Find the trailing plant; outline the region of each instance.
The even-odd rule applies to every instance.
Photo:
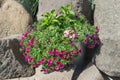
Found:
[[[45,73],[50,71],[53,70],[58,70],[63,69],[66,65],[71,63],[75,59],[79,56],[82,51],[83,50],[79,49],[76,45],[76,41],[87,46],[86,47],[90,48],[94,48],[95,46],[96,45],[100,43],[100,41],[98,37],[98,33],[99,29],[100,28],[92,26],[85,20],[84,16],[80,15],[81,16],[76,15],[71,9],[71,5],[66,5],[68,6],[62,7],[61,6],[60,11],[59,15],[56,11],[57,10],[53,10],[44,14],[43,18],[33,24],[34,27],[32,27],[30,32],[26,32],[22,37],[20,43],[20,44],[22,47],[23,55],[25,56],[25,60],[32,65],[34,66],[32,67],[37,67],[40,65],[42,65],[42,71],[46,72]]]

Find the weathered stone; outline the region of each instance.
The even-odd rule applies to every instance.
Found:
[[[9,37],[1,39],[0,40],[0,78],[8,78],[23,77],[31,76],[35,73],[34,69],[30,68],[30,67],[25,61],[24,57],[20,51],[20,47],[19,43],[20,37],[22,35],[14,35]]]
[[[48,0],[39,0],[39,6],[38,10],[37,19],[43,18],[42,17],[42,16],[45,12],[49,12],[53,9],[57,10],[58,11],[61,6],[65,6],[69,4],[72,4],[72,8],[75,12],[77,14],[82,14],[79,12],[82,12],[90,22],[92,19],[91,14],[92,16],[92,13],[90,5],[89,0],[61,0],[55,1],[57,0],[50,0],[52,1]]]
[[[1,0],[0,3],[0,38],[1,38],[15,34],[20,34],[24,33],[27,29],[28,25],[32,22],[32,19],[28,13],[23,7],[22,5],[18,3],[14,0]]]
[[[110,76],[116,77],[120,77],[120,30],[119,32],[120,28],[120,12],[119,8],[120,10],[120,4],[119,6],[120,0],[95,0],[95,4],[96,6],[94,16],[95,25],[101,26],[100,27],[100,31],[99,35],[102,43],[104,45],[102,45],[100,50],[100,54],[96,55],[96,61],[95,59],[96,65],[99,69],[105,73]]]
[[[97,66],[93,65],[91,66],[82,72],[79,76],[77,80],[104,80],[104,79],[99,71],[96,67]]]

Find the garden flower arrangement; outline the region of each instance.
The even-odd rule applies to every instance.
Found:
[[[22,37],[20,41],[20,45],[22,46],[22,51],[26,61],[34,67],[39,67],[37,66],[42,65],[42,71],[46,73],[52,71],[50,70],[54,70],[56,71],[62,69],[68,64],[69,64],[76,58],[81,54],[82,50],[78,48],[75,44],[76,42],[80,42],[80,43],[85,45],[88,48],[94,48],[95,46],[96,45],[100,43],[100,41],[98,37],[98,33],[99,29],[96,25],[96,27],[92,26],[85,20],[84,16],[80,15],[80,16],[75,15],[75,14],[71,9],[71,5],[66,5],[68,6],[62,7],[61,6],[60,11],[59,15],[55,10],[53,10],[49,13],[50,12],[45,13],[45,14],[42,19],[41,19],[33,24],[33,29],[31,29],[31,31],[25,33]]]

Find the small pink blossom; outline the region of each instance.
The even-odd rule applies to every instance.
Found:
[[[92,36],[90,36],[94,39],[96,37],[95,34],[92,34]]]
[[[43,69],[42,72],[47,73],[49,71],[47,69]]]
[[[38,61],[38,64],[41,65],[43,63],[40,59],[40,61]]]
[[[53,52],[51,50],[47,52],[50,53],[48,54],[53,55]]]
[[[98,31],[99,33],[99,29],[100,30],[98,26],[96,26],[97,33]]]
[[[28,45],[29,46],[34,46],[34,37],[32,37],[29,42]]]
[[[23,52],[23,56],[26,56],[28,54],[25,52]]]
[[[26,61],[28,62],[30,58],[30,56],[28,55],[26,55],[25,58]]]
[[[30,58],[29,61],[29,62],[33,62],[34,60],[34,58]]]
[[[50,58],[47,62],[48,62],[48,66],[51,66],[53,62]]]
[[[88,45],[87,48],[94,48],[95,45]]]
[[[36,68],[39,66],[36,64],[32,64],[33,67]]]
[[[30,48],[26,48],[26,52],[30,52]]]
[[[23,45],[23,41],[21,39],[19,44],[22,45]]]
[[[65,51],[63,50],[62,49],[61,54],[65,54]]]
[[[88,42],[88,40],[86,39],[83,41],[86,45]]]
[[[70,30],[65,30],[64,33],[64,37],[68,37],[70,33]]]
[[[54,70],[58,71],[59,70],[59,66],[55,66],[54,69]]]
[[[64,68],[64,64],[60,64],[60,68],[64,69],[62,68]]]

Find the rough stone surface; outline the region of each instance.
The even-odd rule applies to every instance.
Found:
[[[24,57],[20,51],[19,39],[21,35],[15,35],[5,38],[0,39],[0,77],[1,79],[4,78],[2,79],[6,78],[10,78],[21,77],[25,77],[33,75],[35,73],[34,69],[30,68],[30,67],[25,61]]]
[[[93,65],[91,66],[85,70],[81,73],[77,80],[104,80],[104,79],[99,71],[96,67],[97,66]]]
[[[92,12],[90,6],[90,4],[88,0],[57,0],[59,1],[53,0],[39,0],[39,7],[38,11],[37,18],[38,19],[42,18],[42,16],[45,12],[49,12],[53,9],[57,10],[58,11],[61,6],[66,6],[68,4],[72,4],[72,9],[77,13],[75,14],[80,14],[81,11],[91,23],[92,17],[91,19]]]
[[[15,34],[19,34],[23,33],[27,30],[27,26],[32,22],[32,19],[28,13],[23,7],[22,5],[18,3],[14,0],[0,0],[0,38],[1,38]]]
[[[100,32],[99,34],[102,44],[100,51],[101,52],[97,55],[96,56],[96,61],[95,61],[98,68],[105,73],[110,76],[116,77],[120,77],[120,16],[119,18],[120,14],[120,4],[119,6],[120,0],[95,0],[95,5],[96,5],[94,18],[95,20],[95,25],[96,25],[100,26]]]
[[[44,74],[41,72],[40,71],[40,67],[36,69],[36,74],[34,76],[25,78],[21,78],[11,79],[12,80],[71,80],[73,79],[71,79],[74,71],[74,69],[71,69],[67,71],[59,72],[60,71],[49,73],[51,74]],[[96,66],[93,65],[91,66],[82,72],[78,78],[76,79],[73,80],[108,80],[110,79],[104,79],[96,67]]]

